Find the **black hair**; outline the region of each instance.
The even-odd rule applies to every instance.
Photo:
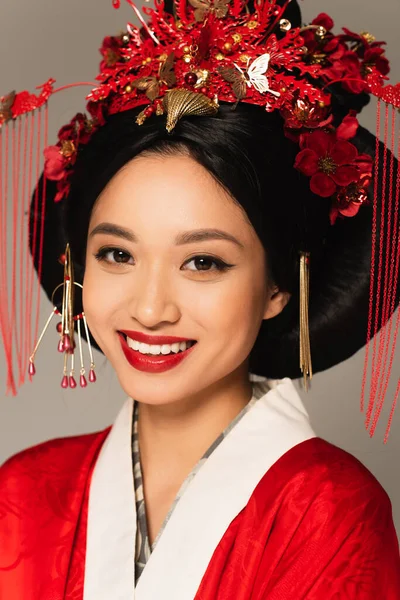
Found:
[[[217,180],[243,208],[265,248],[268,267],[267,275],[279,289],[293,295],[281,314],[263,322],[257,339],[250,356],[250,372],[273,378],[299,377],[299,250],[311,252],[310,308],[309,313],[313,372],[324,370],[344,360],[356,352],[366,342],[371,251],[372,205],[362,206],[357,216],[338,220],[333,227],[329,221],[330,200],[314,195],[309,189],[309,179],[293,168],[298,146],[284,135],[282,118],[277,112],[268,113],[259,107],[242,102],[232,111],[232,105],[222,103],[216,116],[183,117],[170,135],[165,128],[165,117],[152,116],[140,127],[134,119],[140,109],[129,110],[108,118],[107,123],[95,133],[89,143],[81,149],[76,163],[69,197],[47,212],[45,231],[45,261],[53,260],[53,268],[44,265],[42,283],[49,296],[62,277],[62,267],[54,268],[67,240],[71,244],[76,280],[82,279],[89,220],[96,199],[115,174],[128,162],[143,151],[157,152],[166,155],[184,150]],[[362,152],[374,153],[375,137],[361,127],[356,142]],[[49,182],[47,203],[56,190],[53,184]]]

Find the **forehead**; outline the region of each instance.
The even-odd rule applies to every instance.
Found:
[[[139,156],[125,165],[113,178],[100,196],[92,212],[91,224],[92,228],[102,221],[109,221],[138,230],[161,232],[174,231],[181,229],[215,227],[228,229],[237,234],[252,236],[252,228],[243,210],[205,168],[189,156],[181,155],[166,156],[154,155]]]

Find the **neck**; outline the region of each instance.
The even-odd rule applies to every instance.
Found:
[[[180,473],[181,478],[190,472],[193,467],[216,439],[239,413],[250,400],[252,396],[252,386],[246,369],[246,373],[239,373],[227,382],[222,381],[183,402],[160,406],[140,404],[138,428],[142,468],[147,474],[163,472]]]

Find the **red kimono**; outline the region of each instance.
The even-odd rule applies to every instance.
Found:
[[[136,520],[130,447],[131,422],[133,401],[128,399],[112,428],[98,433],[50,441],[20,453],[9,460],[0,470],[0,600],[281,600],[400,600],[400,557],[389,498],[372,474],[353,456],[314,435],[304,408],[291,381],[285,377],[263,395],[203,465],[180,500],[144,570],[135,590],[134,573]]]

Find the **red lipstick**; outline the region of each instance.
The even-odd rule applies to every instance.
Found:
[[[122,349],[127,360],[131,366],[140,371],[152,373],[160,373],[168,370],[180,364],[192,351],[196,344],[185,350],[177,353],[173,353],[166,355],[161,354],[157,355],[143,354],[129,347],[123,334],[128,335],[127,331],[120,331],[119,336]],[[170,344],[182,341],[193,341],[186,338],[180,338],[169,336],[150,336],[136,332],[129,332],[131,338],[143,343],[161,344]]]

